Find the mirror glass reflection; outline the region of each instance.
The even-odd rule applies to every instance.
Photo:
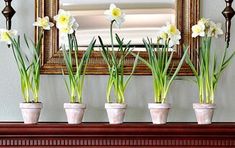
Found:
[[[122,39],[124,36],[126,43],[131,39],[133,45],[140,48],[135,48],[135,50],[144,50],[141,48],[142,44],[142,38],[149,37],[155,40],[161,26],[162,26],[169,22],[170,23],[175,24],[176,20],[176,0],[113,0],[60,0],[60,8],[71,13],[75,17],[79,24],[79,29],[76,33],[80,50],[84,50],[87,46],[93,37],[101,36],[105,44],[110,44],[110,36],[109,32],[110,22],[105,18],[104,11],[108,9],[110,4],[113,3],[118,7],[122,9],[125,14],[126,14],[125,21],[120,29],[114,28],[114,32],[118,34]],[[66,43],[66,39],[60,35],[60,40],[59,38],[60,45]]]

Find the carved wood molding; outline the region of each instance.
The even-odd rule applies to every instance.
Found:
[[[222,13],[224,16],[226,20],[225,24],[226,28],[225,36],[225,40],[227,43],[227,47],[229,47],[230,39],[230,37],[231,23],[233,16],[234,18],[235,12],[232,6],[233,0],[225,0],[226,4],[226,6]]]
[[[198,40],[196,39],[191,39],[191,26],[197,23],[199,16],[199,6],[200,0],[176,0],[177,6],[176,4],[177,12],[176,10],[177,16],[177,26],[182,34],[181,45],[177,47],[177,49],[173,57],[174,66],[173,68],[173,72],[178,64],[179,60],[183,55],[183,51],[182,44],[185,44],[190,46],[189,50],[189,54],[194,64],[198,67],[198,56],[197,58]],[[65,72],[66,70],[63,60],[63,53],[59,50],[58,41],[58,31],[55,27],[50,31],[46,31],[44,41],[41,51],[42,51],[41,65],[42,63],[41,72],[43,74],[61,74],[63,68]],[[59,0],[35,0],[35,11],[36,17],[49,16],[51,21],[53,21],[53,16],[56,15],[59,8]],[[95,51],[97,52],[93,52],[90,58],[86,74],[93,74],[97,75],[102,74],[108,74],[106,65],[102,58],[102,57],[99,51]],[[138,75],[150,75],[151,71],[143,63],[139,63],[134,74]],[[133,56],[128,56],[125,62],[125,66],[124,70],[125,74],[131,73],[134,60]],[[191,69],[184,63],[178,75],[192,75]],[[140,52],[140,57],[147,58],[147,52]],[[37,39],[38,30],[36,28],[36,34],[35,38]],[[81,56],[83,52],[79,52],[78,55]]]
[[[184,146],[193,147],[235,147],[235,123],[215,123],[211,125],[199,125],[192,123],[169,123],[165,125],[153,125],[150,123],[127,123],[120,125],[111,125],[103,123],[84,123],[80,125],[68,125],[64,123],[42,123],[35,125],[27,125],[19,123],[2,123],[0,126],[0,147],[7,147],[11,146],[18,147],[38,147],[42,146],[49,147],[73,147],[77,146],[82,147],[105,147],[103,146],[112,147],[154,147],[158,146],[163,147],[186,147]]]
[[[11,5],[12,0],[4,0],[5,4],[5,6],[3,10],[2,9],[2,13],[6,19],[6,29],[11,30],[12,22],[12,18],[16,12]]]

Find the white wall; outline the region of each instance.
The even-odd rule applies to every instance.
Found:
[[[6,47],[4,43],[0,43],[0,94],[0,121],[20,121],[22,120],[20,111],[18,106],[22,99],[18,74],[11,50]],[[63,108],[63,103],[68,101],[67,93],[61,76],[50,76],[43,75],[41,78],[41,100],[44,104],[44,108],[41,117],[41,121],[66,121],[65,114]],[[151,77],[147,76],[134,76],[126,92],[126,98],[128,105],[128,110],[126,116],[126,121],[134,122],[135,121],[150,121],[149,112],[147,108],[147,103],[152,101],[153,96],[152,91],[152,84]],[[186,81],[176,81],[173,85],[170,93],[168,97],[173,106],[173,107],[170,113],[169,121],[180,122],[188,122],[195,121],[195,117],[192,108],[192,103],[197,101],[197,89],[193,83]],[[85,121],[107,121],[106,113],[104,109],[105,97],[105,92],[107,77],[105,76],[88,76],[85,83],[84,95],[85,101],[88,105],[85,117]],[[220,122],[225,121],[235,121],[234,112],[235,114],[235,90],[235,59],[230,68],[224,74],[217,92],[216,97],[217,108],[215,114],[214,121]],[[17,12],[13,20],[13,27],[17,29],[21,33],[26,33],[32,37],[33,37],[33,29],[32,25],[34,18],[34,1],[30,0],[14,0],[13,5]],[[223,0],[202,0],[201,7],[202,16],[208,17],[215,21],[224,22],[224,19],[221,13],[225,5]],[[223,50],[223,37],[214,41],[213,50]],[[233,20],[231,50],[234,50],[235,44],[235,24]],[[4,21],[4,17],[0,14],[0,28],[5,27]],[[1,9],[4,7],[3,0],[0,4]]]
[[[142,3],[143,3],[143,1],[141,0],[134,0],[136,1],[131,0],[127,1],[129,0],[107,0],[103,1],[97,0],[88,0],[90,1],[84,0],[62,0],[59,2],[66,3],[70,3],[85,4],[94,4],[92,3],[101,4],[117,3]],[[168,3],[172,4],[175,0],[145,0],[144,2],[147,3],[161,3],[170,4]]]

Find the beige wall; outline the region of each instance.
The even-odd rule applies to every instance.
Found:
[[[11,49],[9,49],[2,43],[0,43],[0,94],[0,121],[22,121],[18,104],[22,101],[18,73],[13,57]],[[61,76],[50,76],[43,75],[41,78],[41,100],[44,104],[44,108],[41,117],[41,121],[66,121],[65,114],[63,108],[63,103],[68,101],[67,93]],[[126,121],[134,122],[135,121],[151,121],[147,107],[147,103],[152,101],[153,96],[152,91],[152,84],[151,77],[147,76],[134,76],[126,92],[126,98],[128,105],[128,110],[126,116]],[[178,80],[173,85],[170,93],[168,97],[173,106],[170,114],[169,121],[180,122],[182,121],[187,122],[195,121],[194,114],[192,108],[192,103],[197,101],[197,89],[191,82]],[[107,121],[105,110],[103,109],[105,101],[105,92],[107,76],[88,76],[85,83],[84,95],[85,101],[88,105],[88,108],[85,115],[85,121]],[[217,109],[215,113],[214,121],[235,121],[235,97],[235,59],[230,68],[224,74],[217,92],[216,97]],[[25,32],[33,38],[33,29],[32,25],[34,18],[34,0],[14,0],[13,4],[17,12],[13,20],[13,27],[17,29],[21,34]],[[202,16],[208,17],[215,21],[223,22],[224,19],[221,13],[225,5],[223,0],[202,0],[201,7]],[[223,37],[214,41],[213,50],[223,51]],[[233,20],[231,50],[235,50],[235,24]],[[3,15],[0,15],[0,27],[5,27]],[[3,1],[1,1],[0,6],[1,10],[3,7]],[[193,77],[186,77],[191,79]]]

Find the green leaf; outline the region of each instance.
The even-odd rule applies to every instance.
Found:
[[[198,77],[199,74],[198,73],[190,58],[188,54],[186,54],[185,60],[186,62],[190,67],[195,76]],[[186,49],[190,48],[185,46],[185,44],[183,48],[185,53],[186,52],[188,51]]]
[[[229,64],[233,58],[235,54],[235,50],[224,63],[223,63],[221,71],[223,71]]]
[[[167,74],[167,71],[169,67],[172,60],[172,59],[174,52],[172,50],[170,57],[166,63],[165,67],[164,65],[165,69],[164,67],[164,72],[162,73]]]
[[[65,74],[63,69],[62,68],[62,73],[64,82],[66,87],[66,89],[68,93],[69,95],[70,93],[70,89],[68,88],[70,88],[66,79],[65,78]]]
[[[132,76],[133,75],[138,63],[139,55],[139,51],[137,55],[135,58],[135,60],[133,66],[132,71],[125,83],[124,86],[124,92],[126,89],[127,85],[129,82]]]
[[[143,58],[139,56],[138,59],[142,62],[148,67],[151,69],[152,69],[152,67],[149,63],[149,62],[144,59]],[[135,53],[131,52],[131,53],[134,57],[138,57],[137,56]]]

